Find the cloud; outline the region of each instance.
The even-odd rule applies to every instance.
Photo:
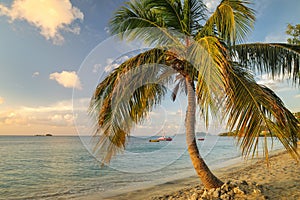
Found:
[[[76,119],[76,115],[73,115],[73,107],[71,99],[66,101],[60,101],[50,105],[33,107],[24,106],[12,108],[8,108],[0,111],[0,125],[24,126],[43,125],[51,126],[56,127],[60,127],[64,126],[66,127],[70,127],[74,125],[74,120]]]
[[[115,69],[119,67],[120,64],[128,60],[130,57],[126,55],[125,55],[123,56],[122,56],[118,58],[115,60],[111,58],[109,58],[106,60],[106,64],[107,64],[105,68],[104,69],[105,72],[110,72]]]
[[[4,103],[5,102],[3,97],[0,96],[0,105]]]
[[[107,34],[110,34],[110,30],[109,27],[105,27],[104,30]]]
[[[180,109],[178,109],[176,113],[178,115],[183,115],[183,111]]]
[[[206,0],[202,1],[204,2],[210,12],[213,12],[220,3],[220,0]]]
[[[116,63],[115,63],[113,59],[109,58],[108,58],[106,62],[107,64],[105,68],[104,69],[105,72],[110,72],[114,69],[115,69],[120,65]]]
[[[102,65],[100,64],[95,64],[93,67],[93,71],[92,69],[93,73],[97,73],[100,68],[101,70]]]
[[[272,76],[267,74],[262,74],[264,75],[258,76],[256,77],[257,83],[260,84],[264,85],[268,87],[273,90],[277,90],[281,88],[282,87],[282,83],[286,80],[284,77],[280,76],[275,76],[273,79]]]
[[[32,75],[33,78],[39,76],[40,73],[38,72],[34,72]]]
[[[281,75],[282,76],[275,76],[273,79],[272,76],[267,74],[262,74],[264,75],[258,76],[256,77],[257,83],[260,84],[264,85],[276,92],[276,93],[281,92],[292,92],[295,88],[292,87],[290,81],[289,83],[289,78]]]
[[[75,20],[83,20],[84,14],[77,8],[73,6],[69,0],[14,0],[10,8],[0,3],[0,16],[4,15],[10,18],[10,22],[17,20],[22,20],[26,21],[40,30],[40,34],[48,40],[52,40],[54,44],[61,44],[64,42],[64,38],[60,32],[70,32],[74,34],[80,34],[80,29],[79,25],[75,24]]]
[[[63,71],[60,73],[57,72],[50,74],[49,78],[50,80],[54,80],[58,82],[58,83],[66,88],[71,88],[82,89],[82,86],[79,78],[75,71],[67,72],[69,71]]]
[[[265,37],[265,41],[263,42],[268,43],[272,43],[277,42],[282,43],[286,43],[287,41],[288,36],[284,33],[273,33]]]

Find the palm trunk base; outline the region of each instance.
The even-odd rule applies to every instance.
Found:
[[[213,174],[210,170],[206,164],[204,160],[200,155],[197,147],[195,139],[192,143],[192,145],[189,145],[188,149],[192,162],[197,174],[199,177],[205,188],[208,189],[221,187],[224,183]]]
[[[206,177],[202,177],[201,175],[201,177],[198,175],[199,176],[201,181],[206,189],[218,188],[222,186],[224,183],[213,174],[212,173]],[[205,179],[205,181],[202,180]]]

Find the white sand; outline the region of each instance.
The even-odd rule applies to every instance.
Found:
[[[246,162],[235,164],[221,169],[213,170],[216,175],[224,181],[231,179],[244,180],[257,183],[264,186],[266,189],[263,194],[269,198],[267,199],[300,200],[300,164],[298,163],[286,152],[279,151],[270,157],[270,162],[271,166],[267,168],[266,162],[260,159],[256,159]],[[199,179],[195,176],[193,177],[187,178],[169,182],[151,187],[121,194],[113,197],[105,198],[106,199],[117,200],[151,199],[152,197],[159,196],[166,194],[174,195],[187,188],[195,187],[201,183]],[[103,199],[96,196],[86,197],[84,199]]]

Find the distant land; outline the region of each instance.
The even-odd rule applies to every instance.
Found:
[[[235,131],[231,132],[228,132],[220,133],[219,136],[233,136],[233,137],[237,135],[237,132]],[[263,137],[266,136],[267,137],[271,137],[272,136],[269,131],[261,131],[259,135],[259,137]]]
[[[231,131],[233,132],[226,132],[218,134],[220,136],[236,136],[237,134],[237,132],[235,131]],[[260,129],[262,130],[259,136],[261,137],[265,136],[270,137],[271,135],[269,131],[263,131],[266,129],[263,127]],[[293,113],[296,118],[299,122],[298,126],[299,125],[300,127],[300,112],[296,112],[298,113]],[[299,139],[300,137],[300,132],[299,134]]]
[[[205,132],[196,132],[196,136],[203,136],[201,137],[206,136],[211,136],[212,134]]]

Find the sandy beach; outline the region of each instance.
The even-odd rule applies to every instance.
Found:
[[[247,161],[241,162],[221,169],[213,170],[215,174],[225,182],[231,180],[247,181],[251,184],[258,184],[262,187],[259,196],[247,195],[238,199],[273,199],[300,200],[300,163],[297,163],[287,152],[280,150],[281,151],[274,152],[270,158],[270,167],[267,167],[266,162],[260,158],[250,159]],[[104,198],[113,200],[120,199],[126,200],[130,199],[134,200],[147,199],[197,199],[194,194],[201,190],[202,186],[200,181],[196,176],[169,182],[159,185],[147,188],[121,194],[117,196],[106,198]],[[96,196],[94,196],[95,200]]]

